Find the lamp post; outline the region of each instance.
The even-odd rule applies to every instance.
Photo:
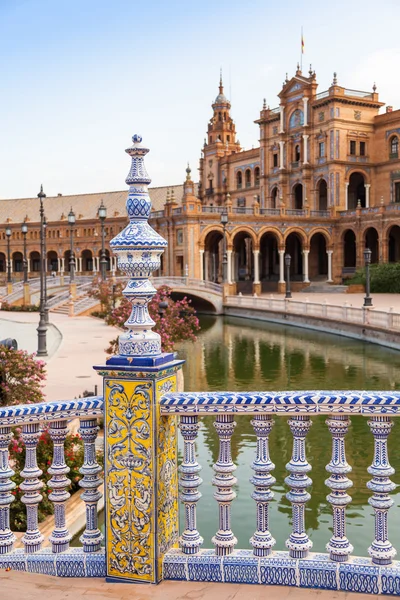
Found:
[[[227,255],[226,232],[226,228],[228,221],[228,215],[226,206],[221,214],[220,221],[222,225],[223,229],[223,257],[222,264],[223,284],[227,283],[227,262],[228,264]]]
[[[364,253],[364,259],[366,274],[366,294],[364,298],[364,307],[371,307],[372,305],[372,299],[370,296],[370,275],[369,266],[371,263],[372,252],[369,248],[365,248]]]
[[[290,288],[290,273],[291,255],[287,253],[285,255],[286,275],[286,285],[285,298],[292,298],[292,296]]]
[[[74,255],[73,238],[73,228],[75,224],[76,219],[75,218],[75,214],[73,211],[72,206],[71,209],[68,215],[68,222],[70,226],[70,262],[69,260],[70,268],[70,283],[71,285],[74,281],[75,261]]]
[[[43,191],[43,187],[42,185],[38,197],[40,201],[40,225],[41,223],[40,232],[40,315],[39,324],[37,329],[38,335],[38,349],[37,356],[47,356],[47,329],[45,309],[45,263],[44,246],[45,226],[44,213],[43,200],[46,196]]]
[[[45,320],[48,325],[49,322],[49,312],[47,292],[47,269],[48,265],[47,256],[47,221],[44,215],[43,222],[43,233],[44,231],[43,237],[44,267],[44,306]]]
[[[28,229],[28,225],[24,222],[21,227],[22,232],[23,236],[23,262],[24,280],[24,284],[28,284],[28,269],[27,256],[26,237]]]
[[[107,210],[102,200],[100,205],[98,209],[98,216],[101,222],[101,252],[100,265],[101,277],[104,282],[106,279],[106,269],[107,261],[105,251],[105,237],[104,224],[107,214]]]
[[[8,225],[6,228],[7,244],[7,282],[10,286],[12,282],[11,275],[11,264],[10,243],[10,239],[12,234],[11,229]]]

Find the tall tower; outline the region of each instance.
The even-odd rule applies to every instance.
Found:
[[[221,202],[223,197],[224,189],[224,178],[220,171],[220,163],[223,162],[223,158],[240,151],[240,146],[236,141],[236,133],[235,124],[230,114],[231,104],[224,94],[223,80],[221,72],[219,84],[219,92],[215,100],[212,105],[213,115],[208,124],[207,139],[204,143],[203,151],[203,156],[200,162],[200,176],[199,195],[202,200],[206,197],[213,202]]]

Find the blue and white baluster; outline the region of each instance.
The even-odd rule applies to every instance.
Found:
[[[17,485],[10,479],[15,473],[11,468],[9,462],[9,445],[13,435],[10,426],[0,426],[0,554],[6,554],[12,551],[16,538],[10,528],[10,505],[14,498],[11,492]]]
[[[305,505],[311,496],[306,490],[312,483],[311,479],[306,475],[311,469],[311,465],[307,462],[305,448],[305,438],[312,424],[309,416],[306,415],[292,416],[288,421],[293,437],[293,448],[291,460],[286,466],[287,469],[291,474],[285,478],[285,482],[291,489],[286,495],[287,499],[292,503],[292,532],[286,543],[289,553],[292,558],[306,558],[312,546],[312,542],[309,538],[305,530]]]
[[[198,475],[201,468],[196,459],[195,444],[199,427],[197,415],[189,416],[181,415],[179,427],[184,440],[183,461],[179,467],[180,477],[179,483],[181,492],[180,497],[185,506],[185,528],[179,540],[182,552],[186,554],[193,554],[197,553],[203,543],[203,539],[200,535],[197,529],[196,516],[196,504],[201,497],[201,493],[197,490],[203,481]]]
[[[37,447],[40,436],[40,423],[30,423],[22,425],[22,438],[25,444],[26,452],[24,469],[20,473],[24,480],[20,485],[20,489],[24,494],[21,499],[26,506],[27,516],[27,529],[22,539],[26,553],[33,553],[40,550],[44,537],[41,533],[38,526],[38,507],[43,497],[40,492],[44,484],[39,478],[44,472],[37,466]]]
[[[346,506],[351,502],[351,498],[346,491],[353,485],[347,474],[352,471],[352,467],[347,463],[345,452],[345,442],[344,438],[348,431],[350,420],[346,415],[330,417],[325,421],[332,436],[332,455],[330,463],[326,466],[326,470],[330,473],[330,477],[324,483],[331,489],[331,493],[327,497],[328,502],[332,505],[333,515],[333,535],[326,547],[330,554],[330,559],[337,562],[345,562],[353,551],[353,547],[346,536],[346,524],[345,520]]]
[[[66,420],[51,422],[49,429],[50,435],[54,445],[53,452],[53,459],[52,464],[48,471],[52,476],[47,485],[52,489],[49,499],[54,503],[55,528],[49,538],[52,545],[52,551],[55,553],[63,552],[69,548],[69,542],[73,538],[66,527],[66,508],[65,504],[71,494],[66,490],[70,485],[70,480],[65,476],[71,469],[65,464],[64,449],[64,445],[68,430]]]
[[[396,554],[396,550],[392,545],[388,538],[388,510],[393,505],[393,501],[389,495],[397,486],[388,478],[396,472],[389,462],[388,456],[387,439],[391,430],[393,423],[389,417],[385,416],[374,416],[367,422],[374,437],[374,456],[372,465],[368,468],[368,472],[374,477],[367,483],[367,487],[373,492],[373,496],[368,500],[370,505],[374,508],[375,516],[375,538],[368,550],[374,564],[385,565],[391,564],[393,558]]]
[[[257,437],[257,449],[256,458],[251,466],[255,473],[250,482],[256,487],[251,497],[256,501],[257,509],[257,529],[250,541],[255,556],[268,556],[276,542],[269,531],[269,503],[272,499],[274,495],[270,488],[274,484],[276,480],[270,473],[275,467],[270,459],[269,452],[269,435],[272,429],[274,423],[271,415],[262,414],[255,415],[251,423]]]
[[[101,547],[101,543],[104,537],[98,527],[97,504],[103,494],[97,489],[101,485],[102,481],[98,474],[103,470],[97,461],[95,443],[99,429],[96,418],[81,418],[80,423],[79,434],[81,435],[84,445],[84,462],[79,471],[83,476],[79,484],[84,490],[80,498],[86,503],[86,527],[84,532],[79,538],[82,544],[84,552],[97,552]]]
[[[219,529],[216,534],[212,539],[215,549],[216,554],[220,556],[231,554],[238,541],[231,530],[231,502],[236,497],[236,493],[232,490],[232,486],[237,483],[237,479],[232,475],[236,468],[232,461],[231,450],[231,439],[236,425],[233,414],[222,414],[217,416],[214,425],[219,437],[219,456],[217,461],[214,465],[215,476],[212,480],[213,485],[217,487],[214,497],[217,501],[219,505]]]

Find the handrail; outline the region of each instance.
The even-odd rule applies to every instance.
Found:
[[[231,413],[257,414],[261,412],[269,413],[292,414],[294,409],[296,414],[305,414],[316,413],[325,415],[336,414],[364,414],[400,416],[400,392],[396,391],[379,392],[375,391],[352,391],[344,390],[332,391],[310,390],[312,391],[228,392],[194,392],[167,393],[160,399],[161,414],[179,413],[186,414]]]
[[[26,405],[8,406],[0,409],[0,426],[15,425],[43,421],[50,421],[87,416],[102,416],[103,412],[104,401],[103,396],[90,396],[90,397],[71,400],[59,401],[52,401]]]
[[[198,279],[186,277],[166,277],[161,276],[159,277],[151,277],[153,284],[160,286],[160,285],[181,286],[187,288],[199,288],[211,290],[219,294],[223,294],[223,286],[214,282]]]

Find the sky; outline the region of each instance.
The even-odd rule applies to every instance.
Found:
[[[146,163],[153,186],[174,185],[184,181],[187,162],[192,166],[192,179],[198,180],[198,164],[213,101],[218,92],[219,71],[222,67],[226,94],[232,101],[232,112],[241,146],[247,149],[258,145],[258,128],[253,121],[258,118],[264,96],[271,108],[279,105],[277,96],[287,73],[293,77],[301,54],[301,26],[304,38],[303,73],[308,71],[310,62],[316,73],[320,92],[328,88],[336,70],[339,85],[370,92],[375,81],[382,101],[400,109],[400,86],[398,72],[400,61],[400,0],[338,0],[329,3],[318,0],[241,0],[198,1],[162,0],[0,0],[0,62],[1,82],[0,107],[0,198],[34,197],[38,193],[42,182],[47,196],[123,190],[129,167],[129,157],[124,153],[134,133],[139,133],[150,150]]]

